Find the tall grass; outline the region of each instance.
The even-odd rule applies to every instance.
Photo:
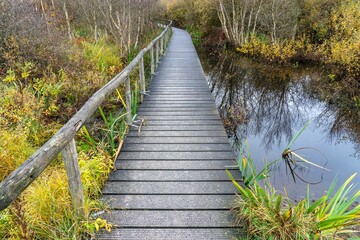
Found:
[[[248,144],[246,141],[246,145],[247,157],[243,152],[243,150],[241,150],[237,161],[237,166],[242,175],[242,177],[244,181],[245,186],[252,186],[256,182],[266,179],[270,176],[271,170],[272,165],[276,164],[277,161],[274,161],[269,164],[265,164],[264,168],[258,172],[254,164],[253,157],[252,159],[249,149]]]
[[[268,185],[264,188],[260,186],[258,182],[255,181],[252,185],[247,188],[245,188],[236,182],[229,171],[227,171],[230,178],[236,187],[240,194],[236,199],[233,209],[236,219],[236,223],[240,225],[244,224],[249,238],[256,239],[277,239],[281,240],[286,239],[310,239],[310,235],[314,232],[314,226],[312,220],[312,216],[306,214],[305,203],[301,202],[296,205],[290,205],[288,199],[277,193],[275,189],[272,186]]]
[[[239,169],[243,176],[246,187],[241,186],[233,177],[229,171],[226,172],[239,193],[234,204],[233,210],[235,214],[236,223],[240,225],[245,224],[249,239],[288,239],[292,240],[315,239],[342,239],[343,235],[353,233],[355,227],[360,225],[360,205],[354,206],[357,200],[360,196],[360,190],[354,191],[356,185],[350,183],[355,179],[356,173],[351,176],[335,191],[337,183],[336,178],[332,183],[324,196],[313,203],[310,198],[310,189],[308,186],[308,193],[306,198],[297,203],[279,193],[267,180],[264,184],[265,188],[258,183],[269,175],[268,165],[258,173],[257,172],[251,157],[246,158],[242,156],[238,161]],[[306,126],[295,136],[282,155],[288,156],[291,152],[290,147],[299,136]],[[314,166],[314,164],[300,157],[299,159]],[[293,158],[285,159],[293,164]]]
[[[125,121],[126,113],[124,109],[120,112],[120,114],[114,116],[111,112],[108,116],[105,116],[105,115],[101,107],[99,107],[99,111],[102,118],[106,127],[105,129],[102,129],[104,134],[103,135],[107,139],[106,143],[109,144],[109,147],[104,147],[106,148],[109,155],[113,156],[116,152],[117,147],[124,137],[128,128]],[[86,137],[91,138],[89,134],[88,133]],[[92,142],[94,141],[93,139]]]
[[[92,43],[93,42],[83,41],[82,43],[85,53],[87,60],[94,64],[98,70],[104,73],[106,72],[113,73],[116,71],[118,71],[122,64],[120,56],[118,54],[118,47],[114,44],[109,43],[109,41],[106,41],[105,37],[102,37],[99,41]]]
[[[7,131],[0,129],[0,182],[14,170],[22,164],[23,160],[30,156],[34,152],[34,148],[29,142],[26,130],[22,127],[18,126],[15,130],[11,130]]]
[[[236,199],[233,209],[235,213],[236,223],[240,225],[245,225],[248,235],[250,239],[327,239],[341,239],[346,234],[354,233],[354,227],[360,226],[360,205],[352,207],[360,195],[360,191],[352,193],[354,186],[349,183],[355,178],[355,174],[350,177],[337,191],[334,191],[336,180],[329,188],[326,195],[313,203],[308,197],[297,203],[294,203],[289,199],[276,191],[271,185],[267,183],[264,189],[257,181],[246,189],[236,182],[229,171],[227,171],[228,175],[240,194]]]

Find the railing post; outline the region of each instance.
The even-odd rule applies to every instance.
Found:
[[[144,57],[142,57],[140,61],[139,71],[140,85],[140,101],[142,104],[144,97],[144,95],[146,91],[145,80],[144,61]]]
[[[131,92],[130,79],[128,76],[126,79],[126,89],[125,93],[126,103],[126,118],[127,124],[131,124],[132,122],[132,114],[131,97]]]
[[[165,34],[165,49],[167,49],[168,45],[169,36],[168,33],[169,31],[168,28]]]
[[[164,53],[164,37],[163,35],[160,39],[160,54],[163,55]]]
[[[151,65],[151,73],[153,76],[155,72],[155,68],[154,55],[154,47],[152,46],[150,50]]]
[[[167,32],[168,44],[170,43],[171,36],[172,32],[172,28],[170,27],[169,27]]]
[[[75,140],[73,138],[65,147],[62,151],[62,154],[64,162],[65,169],[67,174],[68,182],[69,187],[72,200],[72,204],[77,214],[81,217],[85,216],[84,207],[84,197],[83,188],[81,180],[81,176],[78,163],[78,158],[76,148]]]
[[[158,66],[159,60],[159,41],[157,41],[156,44],[156,68]]]

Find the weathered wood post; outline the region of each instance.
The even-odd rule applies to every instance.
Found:
[[[140,65],[139,68],[139,73],[140,77],[139,75],[140,81],[140,103],[142,103],[144,98],[144,94],[146,93],[146,86],[145,79],[144,62],[144,57],[142,57],[139,64]]]
[[[155,68],[154,55],[154,48],[152,45],[150,51],[151,65],[151,73],[153,76],[155,72]]]
[[[163,35],[160,39],[160,54],[163,55],[164,53],[164,37]]]
[[[127,124],[131,124],[132,122],[132,114],[131,97],[131,86],[130,79],[128,76],[126,79],[126,89],[125,93],[126,103],[126,118]]]
[[[172,28],[170,27],[168,27],[167,35],[168,41],[167,41],[169,45],[170,41],[172,32]]]
[[[73,138],[65,147],[62,151],[62,154],[64,162],[65,169],[67,174],[68,182],[69,187],[72,200],[72,204],[75,211],[79,217],[85,217],[84,204],[84,199],[83,186],[81,180],[81,176],[78,163],[78,159],[75,141]]]
[[[165,34],[165,49],[167,49],[169,40],[169,35],[168,34],[169,30],[168,28]]]
[[[156,44],[156,68],[158,66],[159,60],[159,41],[157,41]]]

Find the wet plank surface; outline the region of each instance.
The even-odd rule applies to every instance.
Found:
[[[112,210],[102,217],[110,221],[115,227],[111,233],[103,231],[97,235],[97,239],[205,239],[233,239],[239,229],[233,228],[233,217],[230,211],[231,206],[236,190],[226,174],[225,169],[230,169],[234,176],[241,181],[241,177],[235,166],[235,157],[229,143],[195,49],[188,33],[182,30],[175,29],[169,46],[160,63],[149,87],[150,95],[145,97],[144,101],[138,110],[138,116],[146,120],[140,132],[135,129],[130,130],[116,164],[117,171],[112,173],[103,190],[102,200],[110,205]]]

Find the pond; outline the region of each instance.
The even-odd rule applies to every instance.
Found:
[[[258,170],[274,160],[279,160],[272,169],[270,180],[279,191],[283,191],[285,186],[290,197],[294,199],[300,199],[305,196],[308,182],[310,186],[312,199],[322,197],[336,176],[341,184],[355,172],[360,172],[360,120],[359,109],[351,98],[350,89],[343,88],[338,82],[333,80],[332,74],[325,74],[323,70],[318,68],[294,66],[288,67],[277,67],[260,63],[236,54],[213,54],[201,52],[201,58],[208,81],[227,132],[234,149],[237,154],[251,155]],[[294,136],[305,126],[309,122],[290,149],[313,164],[302,161],[297,162],[292,174],[287,164],[282,158],[282,154]],[[360,177],[356,176],[355,182],[359,181]]]

